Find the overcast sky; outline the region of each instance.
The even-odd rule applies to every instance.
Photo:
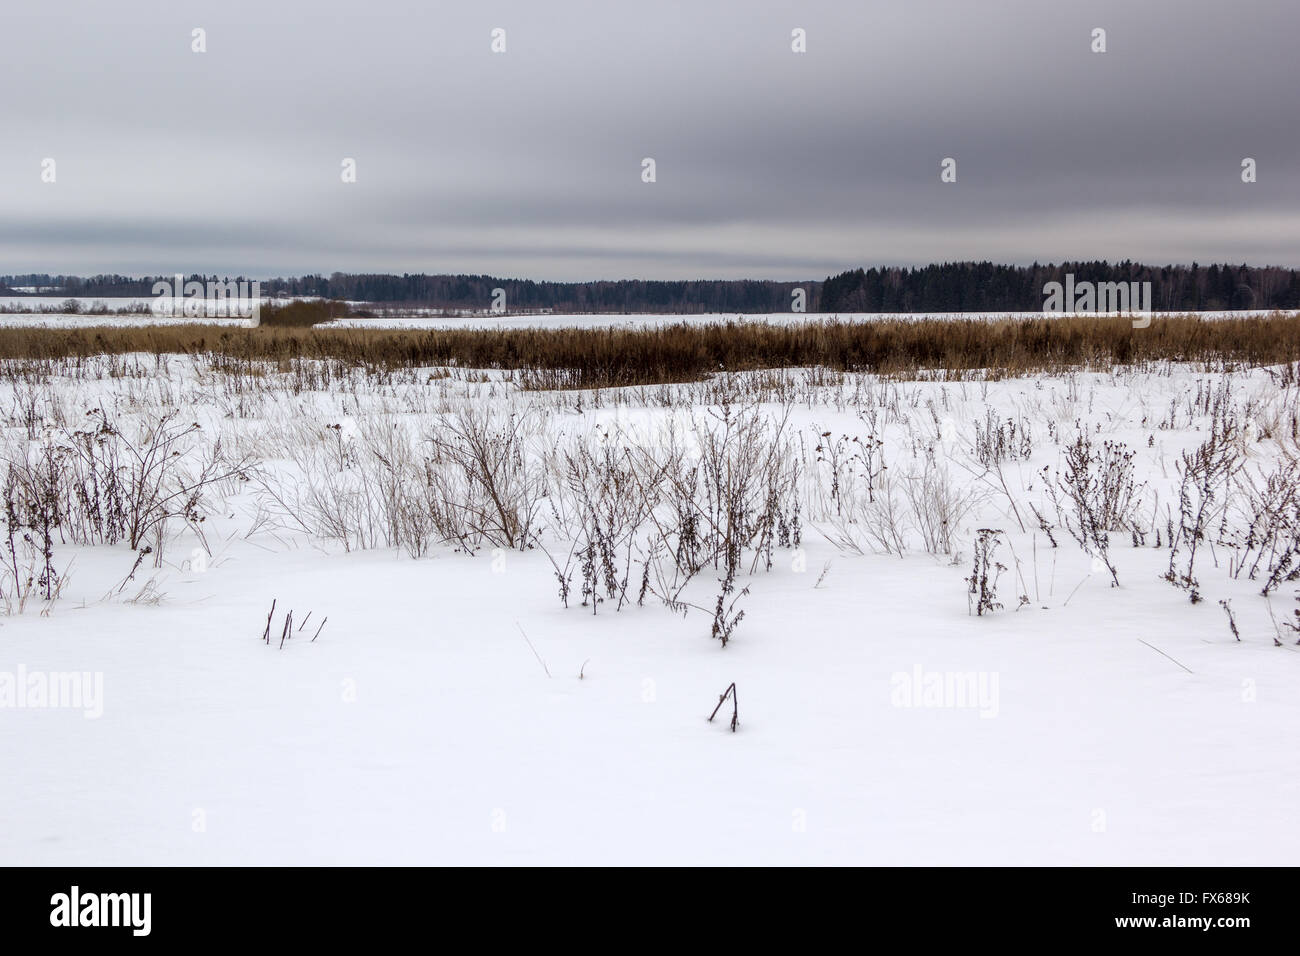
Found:
[[[1016,262],[1130,258],[1154,263],[1224,261],[1300,266],[1300,4],[1292,0],[841,0],[701,0],[476,2],[300,0],[49,0],[3,6],[0,28],[0,272],[240,273],[261,276],[333,271],[464,272],[545,279],[762,277],[800,281],[864,265],[975,259]],[[957,159],[957,183],[939,181],[943,158]],[[1242,158],[1258,160],[1258,182],[1242,183]],[[792,29],[806,30],[807,53],[791,52]],[[642,183],[642,158],[655,158],[657,182]],[[206,30],[207,53],[191,52],[193,28]],[[341,182],[343,158],[356,159],[357,182]],[[1095,27],[1107,30],[1105,54],[1090,51]],[[506,53],[492,53],[491,30],[505,29]],[[55,159],[56,183],[41,183],[43,159]]]

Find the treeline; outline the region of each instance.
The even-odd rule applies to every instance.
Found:
[[[150,298],[155,277],[130,277],[118,275],[99,275],[88,277],[42,274],[0,275],[0,296],[36,294],[81,297],[131,297]],[[202,280],[207,277],[192,276],[186,277]],[[173,276],[161,277],[172,281]]]
[[[506,279],[484,275],[366,274],[335,273],[327,277],[318,275],[261,280],[264,295],[307,296],[399,306],[485,311],[493,307],[497,289],[504,290],[506,311],[532,311],[625,313],[646,312],[693,314],[712,312],[762,313],[791,312],[793,290],[804,289],[806,311],[813,311],[819,283],[754,280],[647,281],[628,280],[567,283]],[[0,295],[15,294],[12,287],[37,287],[51,296],[150,298],[155,277],[134,278],[117,275],[101,275],[88,278],[31,274],[0,277]],[[192,275],[185,280],[216,280],[228,277]]]
[[[1076,282],[1152,282],[1152,309],[1165,312],[1239,310],[1300,309],[1300,270],[1227,265],[1149,266],[1127,261],[1113,264],[1104,261],[1021,266],[968,262],[936,264],[917,268],[876,267],[850,271],[816,282],[803,283],[750,280],[540,282],[479,275],[353,274],[312,275],[261,280],[266,295],[309,296],[386,305],[484,311],[497,305],[496,290],[503,290],[505,311],[600,313],[779,313],[793,311],[795,289],[803,290],[807,313],[1025,312],[1043,309],[1045,285],[1073,274]],[[15,295],[14,288],[36,287],[53,296],[150,298],[155,278],[102,275],[88,277],[32,274],[0,277],[0,295]],[[231,277],[191,275],[186,280],[226,279]]]
[[[33,295],[75,297],[79,298],[114,297],[148,299],[153,297],[153,287],[156,281],[175,282],[175,275],[135,277],[112,274],[105,274],[88,277],[42,274],[0,275],[0,296]],[[254,281],[251,277],[209,276],[192,274],[184,277],[185,281]],[[35,288],[38,292],[22,291]]]
[[[1128,261],[1112,264],[1102,261],[1021,267],[981,263],[948,263],[917,268],[883,268],[859,269],[828,278],[822,286],[817,309],[822,312],[912,313],[917,312],[1016,312],[1041,310],[1045,300],[1044,286],[1050,282],[1064,283],[1067,274],[1073,274],[1075,282],[1151,282],[1153,310],[1172,312],[1300,308],[1300,270],[1225,265],[1152,267]]]
[[[273,293],[291,295],[318,295],[351,301],[416,305],[450,309],[491,309],[497,289],[503,290],[506,310],[602,313],[657,312],[692,314],[711,312],[790,312],[793,289],[803,288],[808,299],[814,299],[819,282],[800,283],[759,280],[698,280],[664,281],[626,280],[567,283],[497,278],[485,275],[363,274],[333,274],[329,277],[315,276],[271,280],[262,286]]]

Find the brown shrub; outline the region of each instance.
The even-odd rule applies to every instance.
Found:
[[[307,328],[349,315],[347,304],[339,301],[323,300],[296,300],[283,305],[264,306],[260,311],[260,326],[276,328]]]

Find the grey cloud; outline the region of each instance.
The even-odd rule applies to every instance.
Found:
[[[836,3],[725,2],[441,4],[338,0],[177,4],[128,0],[32,7],[5,17],[10,38],[0,156],[0,271],[132,272],[469,271],[545,278],[747,276],[805,279],[869,262],[920,263],[959,257],[1015,261],[1094,257],[1300,264],[1300,139],[1292,102],[1300,76],[1291,47],[1300,30],[1300,7],[1278,0],[1218,4],[1197,0]],[[342,157],[357,158],[360,182],[344,186],[337,177]],[[39,161],[49,155],[60,163],[57,185],[39,183]],[[1245,155],[1259,160],[1259,183],[1241,184],[1238,166]],[[791,54],[788,34],[795,25],[808,30],[808,54]],[[507,28],[508,53],[489,53],[489,29]],[[939,161],[958,159],[958,183],[939,183]],[[1106,55],[1087,50],[1092,27],[1108,30]],[[207,29],[208,53],[189,53],[190,29]],[[657,159],[658,183],[639,181],[643,156]]]

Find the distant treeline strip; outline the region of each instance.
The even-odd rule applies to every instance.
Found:
[[[1300,270],[1221,265],[1152,267],[1131,262],[1111,264],[1103,261],[1017,267],[980,263],[953,263],[914,269],[861,269],[828,278],[821,288],[817,306],[820,312],[978,312],[1039,311],[1045,303],[1044,287],[1051,282],[1065,283],[1067,274],[1073,275],[1076,283],[1151,282],[1151,308],[1158,312],[1171,312],[1300,309]]]
[[[336,273],[327,278],[319,275],[261,280],[264,296],[311,296],[400,307],[420,307],[464,311],[486,311],[493,307],[497,288],[505,291],[504,307],[509,311],[698,314],[708,312],[771,313],[792,311],[794,289],[802,289],[806,310],[813,311],[820,282],[781,282],[757,280],[646,281],[628,280],[569,283],[541,282],[472,275],[347,275]],[[0,297],[19,294],[13,288],[40,288],[43,295],[86,298],[101,297],[150,298],[155,279],[107,275],[90,277],[34,275],[0,276]],[[186,276],[186,280],[202,281],[244,277]]]
[[[1156,317],[1148,328],[1137,329],[1125,318],[1088,317],[981,320],[889,320],[874,322],[811,321],[797,324],[725,323],[637,328],[497,329],[448,329],[430,330],[264,327],[248,329],[202,325],[60,329],[0,328],[0,360],[50,360],[106,354],[213,354],[225,365],[270,361],[287,370],[296,359],[318,359],[382,369],[448,366],[515,371],[525,386],[539,388],[585,388],[643,385],[696,380],[718,371],[824,366],[835,370],[905,375],[934,370],[958,376],[985,368],[998,377],[1077,367],[1103,368],[1164,360],[1259,365],[1288,363],[1300,359],[1300,316],[1278,314],[1209,320],[1183,315]]]
[[[917,268],[878,268],[851,270],[819,282],[780,282],[753,280],[538,282],[478,275],[352,274],[313,275],[263,280],[265,294],[310,296],[393,305],[462,310],[488,310],[493,304],[494,289],[504,289],[507,310],[591,313],[780,313],[792,311],[794,290],[804,289],[807,311],[824,313],[1019,312],[1040,310],[1045,302],[1044,286],[1073,274],[1078,282],[1152,282],[1152,308],[1161,312],[1300,309],[1300,269],[1222,265],[1156,266],[1099,261],[1021,267],[981,262],[944,263]],[[104,275],[88,278],[31,274],[0,277],[0,296],[15,294],[13,287],[38,287],[53,296],[150,298],[154,279]],[[197,281],[219,277],[190,276]]]

